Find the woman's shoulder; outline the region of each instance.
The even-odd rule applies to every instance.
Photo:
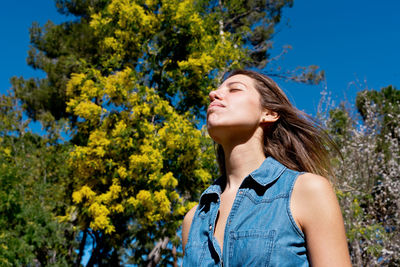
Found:
[[[315,197],[317,197],[324,194],[323,193],[331,192],[334,190],[333,189],[332,185],[328,179],[322,176],[316,174],[305,172],[307,173],[301,173],[298,177],[296,181],[294,189],[298,191],[300,191],[304,193],[317,193],[312,195]]]
[[[196,205],[188,211],[185,216],[183,222],[183,226],[188,226],[190,227],[192,221],[196,210],[198,205]]]
[[[194,215],[198,205],[196,205],[188,211],[184,218],[182,225],[182,236],[183,250],[188,240],[188,238],[190,229]]]
[[[299,176],[294,186],[291,203],[292,212],[296,222],[304,233],[307,240],[307,247],[312,265],[337,266],[351,266],[348,251],[343,220],[339,204],[334,189],[329,180],[321,176],[309,173],[306,173]]]
[[[339,205],[332,185],[327,178],[311,173],[304,173],[299,175],[295,183],[291,199],[291,209],[297,223],[301,226],[302,230],[307,230],[305,229],[308,225],[312,225],[322,217],[330,216],[337,213]]]
[[[311,173],[304,173],[299,175],[295,183],[292,196],[293,200],[302,204],[301,207],[308,210],[314,207],[328,205],[326,204],[331,204],[332,200],[334,205],[337,202],[335,193],[332,185],[328,179],[319,175]]]

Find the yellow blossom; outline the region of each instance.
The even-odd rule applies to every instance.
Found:
[[[119,47],[120,46],[117,40],[113,37],[106,37],[103,42],[106,47],[109,47],[115,50],[117,50]]]
[[[6,156],[10,157],[11,155],[11,149],[7,147],[3,149],[3,151],[6,155]]]
[[[164,215],[168,214],[170,211],[171,202],[169,200],[166,194],[166,190],[164,189],[160,191],[156,191],[154,194],[154,197],[158,205],[158,208],[161,214]]]
[[[179,194],[175,191],[173,191],[171,192],[169,197],[171,201],[180,200]]]
[[[129,197],[127,201],[127,203],[133,206],[134,207],[136,207],[138,204],[138,200],[133,197]]]
[[[161,152],[157,149],[151,146],[149,141],[146,141],[140,148],[141,153],[140,154],[132,155],[130,157],[130,167],[133,169],[140,169],[144,168],[148,170],[148,171],[152,170],[156,171],[162,169],[163,159]]]
[[[93,197],[97,194],[94,192],[93,192],[91,188],[85,185],[86,186],[82,186],[80,190],[73,192],[72,197],[74,202],[78,204],[81,202],[82,202],[83,198],[86,198],[90,200],[94,198]]]
[[[196,169],[194,173],[196,177],[198,177],[202,182],[206,183],[206,182],[211,180],[211,174],[207,171],[203,169]]]
[[[145,207],[150,210],[154,208],[152,197],[150,192],[146,190],[140,190],[138,194],[136,196],[136,200],[135,204],[141,205]]]
[[[183,206],[179,206],[176,210],[176,214],[181,215],[187,214],[185,213],[189,210]]]
[[[71,77],[67,84],[66,89],[66,95],[70,97],[74,95],[74,92],[75,88],[80,86],[82,82],[86,77],[86,75],[82,73],[73,73],[72,72]]]
[[[86,80],[81,88],[81,92],[83,96],[87,97],[88,99],[92,99],[92,98],[100,96],[99,95],[99,90],[93,80]]]
[[[114,199],[118,198],[119,194],[121,191],[121,187],[117,179],[114,179],[114,181],[112,185],[111,185],[109,190],[111,194],[112,199]]]
[[[88,145],[91,146],[108,146],[111,142],[107,137],[107,136],[106,132],[99,130],[94,130],[90,135]]]
[[[113,211],[117,213],[121,213],[124,212],[124,207],[120,204],[116,204],[111,207],[111,211]]]
[[[128,175],[128,174],[125,167],[121,166],[120,166],[117,171],[118,175],[123,179],[125,179]]]
[[[73,108],[74,114],[88,120],[95,120],[100,119],[100,115],[103,110],[102,107],[101,107],[90,101],[87,100],[83,100],[85,101],[80,102]],[[72,99],[68,105],[71,106],[70,103],[73,103]]]
[[[121,134],[127,127],[126,123],[122,120],[118,122],[115,127],[113,131],[112,132],[112,136],[117,136]]]
[[[178,182],[176,178],[174,178],[172,172],[168,172],[168,173],[162,176],[159,182],[160,182],[160,185],[165,188],[169,187],[170,188],[175,188],[178,184]]]
[[[94,203],[90,205],[89,210],[88,208],[89,213],[93,219],[93,220],[90,224],[91,228],[94,230],[105,229],[110,223],[108,216],[110,212],[105,205],[100,204],[96,202],[94,202]]]

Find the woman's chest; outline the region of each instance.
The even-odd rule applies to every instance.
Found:
[[[221,266],[223,262],[225,266],[277,266],[272,263],[277,261],[277,255],[286,255],[295,256],[294,260],[301,260],[297,254],[305,254],[304,239],[294,232],[287,209],[288,195],[281,195],[271,198],[260,197],[256,194],[252,194],[240,189],[229,209],[223,209],[223,199],[217,199],[208,206],[200,207],[196,214],[193,222],[185,257],[185,266],[196,266],[187,263],[189,259],[201,264],[201,266]],[[218,210],[224,210],[220,214],[218,219]],[[303,247],[296,252],[296,247]],[[218,234],[223,233],[222,237]],[[294,246],[293,250],[290,246]]]
[[[214,232],[214,236],[218,242],[219,245],[221,249],[222,252],[223,248],[224,236],[225,233],[226,223],[228,219],[231,209],[235,199],[235,196],[237,192],[237,189],[236,191],[230,192],[226,192],[222,193],[220,197],[219,206],[215,222]]]

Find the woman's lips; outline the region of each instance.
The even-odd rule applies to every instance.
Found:
[[[218,107],[222,108],[220,107],[225,107],[225,105],[224,105],[220,102],[215,101],[211,102],[208,108],[208,110],[212,108]]]

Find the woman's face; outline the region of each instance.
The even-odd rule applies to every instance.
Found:
[[[254,80],[246,75],[239,74],[231,77],[224,81],[224,83],[220,85],[218,89],[210,92],[209,97],[211,102],[207,110],[207,127],[210,135],[217,143],[221,136],[226,135],[238,134],[253,131],[260,125],[263,115],[264,110],[261,106],[260,101],[260,96],[254,85]]]

